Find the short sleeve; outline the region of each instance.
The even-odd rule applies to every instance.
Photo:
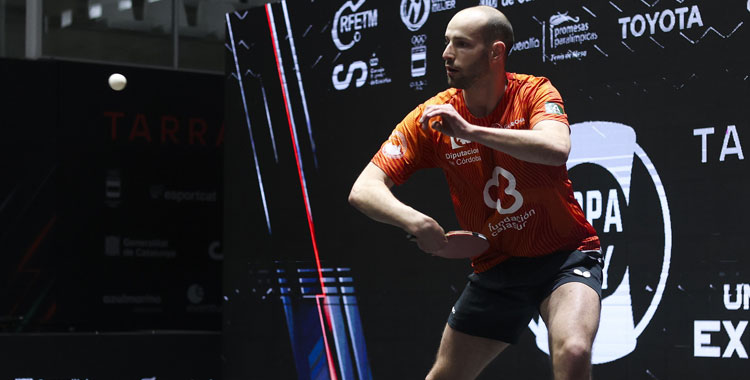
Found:
[[[529,124],[532,129],[534,125],[543,120],[555,120],[563,123],[569,125],[568,119],[564,109],[564,105],[561,97],[557,89],[552,85],[548,79],[544,78],[540,78],[541,80],[539,84],[535,86],[531,95],[531,104]]]
[[[402,184],[416,171],[423,168],[433,167],[433,161],[434,144],[431,137],[431,132],[422,130],[419,120],[425,107],[424,103],[413,110],[398,124],[389,137],[370,161],[383,170],[396,184]]]

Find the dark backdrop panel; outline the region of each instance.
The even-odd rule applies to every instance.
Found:
[[[76,378],[215,378],[219,375],[220,321],[220,298],[222,209],[223,83],[216,75],[67,62],[0,60],[2,180],[0,184],[0,241],[3,285],[0,294],[0,329],[5,343],[1,363],[3,377]],[[114,92],[106,83],[112,72],[123,72],[130,82],[123,92]]]
[[[78,325],[104,330],[167,328],[217,329],[220,314],[221,216],[221,149],[223,142],[222,93],[222,84],[217,76],[131,68],[118,68],[129,80],[128,87],[121,92],[113,92],[105,83],[113,68],[104,66],[60,63],[61,123],[66,128],[58,136],[59,155],[62,162],[59,213],[65,216],[61,245],[87,274],[86,281],[73,281],[81,286],[80,293],[69,293],[69,297],[89,305],[97,305],[83,318],[67,308]]]
[[[1,64],[4,120],[2,202],[0,209],[5,286],[2,295],[2,327],[4,332],[127,331],[145,329],[218,330],[220,321],[221,229],[221,150],[223,145],[222,82],[214,75],[67,62],[3,60]],[[123,72],[130,81],[126,89],[115,93],[106,83],[112,72]]]
[[[750,207],[744,196],[749,186],[743,147],[749,125],[745,110],[750,86],[747,55],[749,6],[747,2],[671,1],[497,1],[481,1],[502,10],[513,22],[516,38],[507,69],[547,77],[561,91],[572,127],[573,149],[568,166],[580,203],[599,233],[608,256],[601,328],[594,352],[594,376],[619,379],[740,378],[746,363],[749,267],[742,251],[746,216]],[[295,358],[297,372],[282,372],[284,378],[307,378],[307,365],[294,356],[302,349],[284,299],[304,303],[304,294],[283,295],[288,268],[316,268],[303,191],[307,193],[322,268],[350,268],[372,378],[418,378],[426,373],[432,362],[444,321],[469,272],[469,263],[428,258],[403,239],[403,231],[371,221],[346,204],[347,194],[357,175],[407,112],[445,87],[442,55],[444,27],[457,10],[480,3],[476,1],[364,1],[294,2],[229,15],[231,36],[227,41],[227,173],[225,293],[228,297],[224,328],[227,377],[266,377],[282,367],[267,357]],[[542,378],[549,375],[545,333],[534,321],[518,346],[507,351],[487,369],[482,378]],[[447,228],[457,227],[442,173],[430,170],[416,174],[408,184],[393,189],[401,200],[433,216]],[[301,186],[293,141],[297,143],[304,181]],[[343,377],[345,359],[333,358]],[[252,351],[255,361],[242,361]]]
[[[52,240],[55,235],[56,215],[55,173],[57,169],[55,127],[59,114],[57,106],[57,86],[58,68],[46,62],[30,62],[18,60],[1,60],[0,65],[1,99],[3,119],[0,128],[3,134],[1,154],[2,180],[2,205],[0,209],[0,245],[4,253],[1,257],[3,263],[2,320],[3,332],[22,330],[52,306],[52,301],[40,306],[38,301],[53,289],[58,274],[57,267],[62,272],[66,271],[65,262],[57,258]]]

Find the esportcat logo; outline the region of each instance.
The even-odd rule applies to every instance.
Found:
[[[666,193],[656,169],[646,153],[636,142],[636,132],[627,125],[603,121],[591,121],[571,125],[571,150],[567,166],[575,190],[574,194],[589,221],[597,230],[605,257],[603,275],[601,321],[594,345],[592,360],[594,364],[607,363],[624,357],[636,349],[638,339],[654,316],[664,293],[671,260],[672,235],[670,214]],[[541,319],[530,321],[529,328],[535,333],[538,348],[549,355],[547,328]]]

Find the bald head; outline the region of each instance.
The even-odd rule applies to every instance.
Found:
[[[491,45],[496,41],[500,41],[504,43],[506,47],[505,56],[507,57],[514,42],[514,37],[512,25],[505,15],[495,8],[488,6],[474,6],[460,11],[454,16],[453,20],[460,20],[468,22],[476,22],[479,27],[479,31],[487,45]]]

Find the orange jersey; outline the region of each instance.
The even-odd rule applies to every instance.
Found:
[[[594,229],[587,221],[575,198],[565,165],[551,166],[523,161],[480,144],[448,136],[432,129],[422,130],[419,120],[426,105],[451,104],[468,123],[493,128],[530,129],[541,120],[556,120],[568,124],[560,95],[546,78],[507,72],[507,87],[501,102],[491,114],[482,118],[474,117],[467,108],[461,90],[451,89],[441,92],[409,113],[395,129],[371,161],[379,167],[397,184],[404,183],[417,169],[439,166],[445,172],[458,222],[463,229],[479,232],[488,237],[491,247],[487,252],[471,259],[474,270],[480,273],[513,256],[536,257],[562,250],[599,249],[599,240]]]

